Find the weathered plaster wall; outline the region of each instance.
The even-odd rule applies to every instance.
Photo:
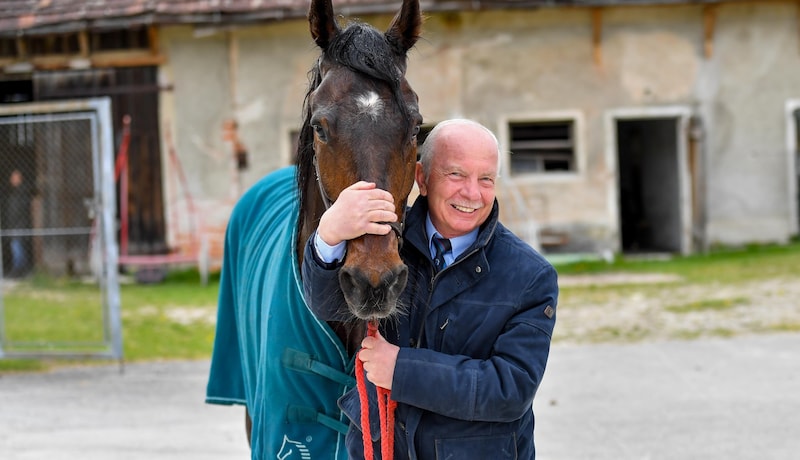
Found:
[[[507,120],[567,113],[578,117],[578,172],[511,178],[506,174],[499,191],[506,220],[520,232],[527,228],[523,221],[531,218],[537,225],[571,232],[575,250],[599,250],[619,248],[619,227],[608,189],[616,186],[616,165],[607,159],[605,113],[621,108],[677,106],[692,109],[704,126],[699,172],[706,224],[700,223],[708,243],[741,243],[751,241],[785,241],[790,235],[784,108],[785,100],[800,97],[800,46],[798,42],[797,6],[790,3],[755,3],[718,6],[711,58],[704,57],[703,6],[620,7],[603,9],[600,61],[594,59],[591,10],[575,8],[430,14],[424,26],[424,37],[410,55],[408,78],[418,94],[426,124],[457,116],[474,118],[494,129],[508,150]],[[162,80],[175,86],[162,100],[162,124],[171,126],[175,143],[203,217],[216,228],[223,228],[236,197],[266,173],[290,162],[290,131],[299,128],[302,100],[307,84],[307,73],[318,54],[304,19],[204,34],[180,27],[163,29],[162,45],[169,61],[162,68]],[[238,175],[233,164],[231,145],[222,139],[222,123],[233,117],[239,122],[239,134],[250,155],[250,169]],[[384,29],[390,16],[361,18]]]
[[[317,55],[304,23],[295,21],[240,29],[198,32],[186,27],[167,28],[162,34],[162,43],[169,62],[161,68],[161,78],[174,89],[162,98],[161,121],[172,130],[175,147],[188,181],[201,226],[212,241],[212,257],[218,257],[220,253],[219,241],[226,225],[229,214],[239,196],[264,175],[291,162],[290,131],[298,129],[301,119],[301,108],[307,84],[307,74]],[[224,136],[223,127],[228,120],[236,120],[239,140],[247,150],[249,167],[241,171],[236,168],[233,144]],[[180,211],[170,213],[169,217],[185,218],[186,203],[181,194],[168,190],[167,206]],[[165,159],[165,171],[174,171],[174,167]]]
[[[788,238],[791,226],[788,217],[788,176],[785,172],[788,165],[786,147],[784,143],[785,124],[783,108],[787,99],[796,98],[800,91],[800,50],[796,5],[778,3],[759,5],[731,5],[719,10],[717,33],[715,37],[715,56],[708,64],[717,80],[716,89],[705,108],[708,115],[710,144],[708,155],[709,219],[708,234],[712,242],[783,241]]]

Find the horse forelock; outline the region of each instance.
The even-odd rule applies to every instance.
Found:
[[[352,23],[333,39],[325,52],[326,56],[338,63],[356,71],[361,72],[373,78],[385,81],[391,85],[399,85],[405,70],[405,56],[397,54],[387,40],[385,35],[370,25],[358,22]]]
[[[330,45],[324,52],[325,56],[338,64],[377,80],[385,82],[390,88],[404,118],[410,118],[409,109],[404,100],[402,92],[402,84],[406,68],[406,56],[398,54],[393,46],[388,41],[385,34],[379,31],[369,24],[354,22],[349,25],[331,41]]]

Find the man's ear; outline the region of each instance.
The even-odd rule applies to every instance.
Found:
[[[421,196],[427,196],[427,188],[425,182],[424,174],[423,169],[421,162],[417,162],[415,172],[415,179]]]

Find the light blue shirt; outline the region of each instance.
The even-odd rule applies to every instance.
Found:
[[[318,256],[324,263],[332,263],[343,259],[346,252],[346,241],[344,241],[332,246],[323,241],[315,231],[314,246]],[[479,229],[477,228],[463,236],[450,238],[450,241],[452,250],[444,255],[445,263],[449,265],[470,246],[476,240]],[[426,218],[426,234],[428,235],[429,249],[432,259],[435,254],[435,247],[433,246],[432,239],[434,235],[441,236],[432,223],[429,214]]]
[[[468,248],[473,244],[477,237],[479,229],[477,228],[472,231],[464,235],[451,238],[449,240],[451,244],[451,251],[444,253],[444,262],[449,266],[459,256]],[[435,256],[435,247],[433,244],[433,237],[436,236],[443,237],[441,235],[431,222],[430,215],[426,216],[426,235],[428,235],[429,250],[432,258]]]
[[[314,241],[314,246],[318,257],[324,262],[329,264],[343,259],[346,252],[346,241],[343,241],[334,246],[329,245],[319,236],[318,232],[315,232]]]

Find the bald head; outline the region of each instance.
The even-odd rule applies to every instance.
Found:
[[[475,121],[467,119],[448,119],[437,124],[428,135],[419,150],[422,167],[425,177],[429,177],[433,156],[439,151],[451,147],[457,147],[461,145],[469,145],[496,152],[498,167],[496,173],[499,174],[499,142],[494,133],[483,125]]]

